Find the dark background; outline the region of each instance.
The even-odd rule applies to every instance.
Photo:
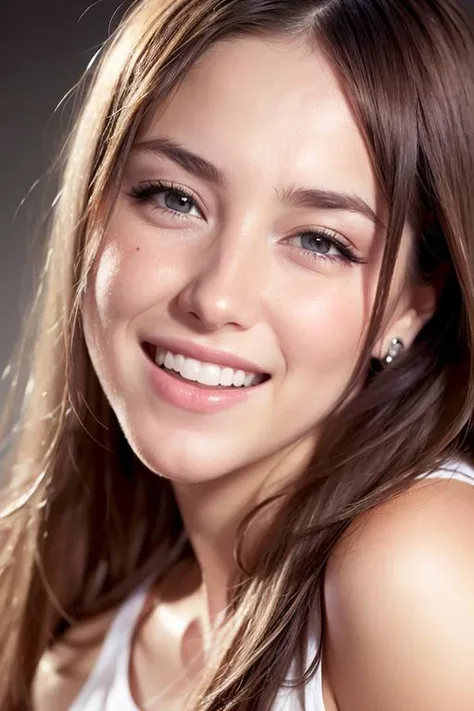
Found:
[[[58,186],[48,175],[48,169],[59,150],[70,126],[72,99],[56,107],[75,84],[109,32],[109,26],[116,27],[119,17],[130,3],[111,0],[0,0],[0,336],[0,376],[9,361],[33,293],[34,265],[46,234],[45,219]],[[0,411],[8,388],[8,379],[0,381]]]
[[[111,0],[0,0],[0,153],[1,159],[0,188],[0,375],[8,363],[32,294],[35,255],[44,241],[45,228],[43,219],[55,194],[55,183],[49,184],[44,174],[59,149],[69,125],[70,102],[55,110],[62,99],[78,80],[83,71],[108,34],[111,17],[116,12],[111,28],[116,26],[118,18],[130,3]],[[8,380],[0,381],[0,411],[7,391]],[[466,0],[471,8],[474,0]]]

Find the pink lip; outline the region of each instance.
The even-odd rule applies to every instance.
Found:
[[[197,360],[215,364],[224,367],[229,367],[242,370],[247,373],[260,374],[267,372],[258,365],[249,360],[235,356],[227,352],[213,349],[197,344],[176,339],[169,339],[163,340],[150,337],[145,337],[146,342],[160,349],[165,349],[170,351],[175,354],[180,354]]]
[[[153,386],[158,395],[173,405],[181,409],[197,413],[216,413],[232,407],[245,401],[265,383],[248,388],[222,389],[204,387],[190,381],[185,381],[174,377],[158,366],[144,348],[145,363]]]

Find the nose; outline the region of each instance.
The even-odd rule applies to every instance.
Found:
[[[229,326],[242,329],[250,329],[259,319],[260,301],[263,293],[265,268],[262,262],[262,251],[257,245],[259,240],[255,235],[247,234],[241,239],[235,238],[235,230],[232,236],[221,232],[199,255],[190,266],[186,283],[178,295],[178,305],[181,312],[189,317],[204,330],[213,331]]]

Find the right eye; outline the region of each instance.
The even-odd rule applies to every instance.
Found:
[[[179,216],[195,216],[202,217],[202,213],[196,204],[194,197],[184,189],[170,184],[166,184],[161,181],[151,181],[146,183],[142,183],[132,189],[130,195],[138,201],[143,203],[147,202],[164,211]]]

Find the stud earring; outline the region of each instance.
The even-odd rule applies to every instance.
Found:
[[[398,338],[393,338],[391,341],[386,355],[381,359],[381,363],[384,368],[392,364],[393,361],[398,357],[399,357],[404,350],[404,344],[402,340]]]

